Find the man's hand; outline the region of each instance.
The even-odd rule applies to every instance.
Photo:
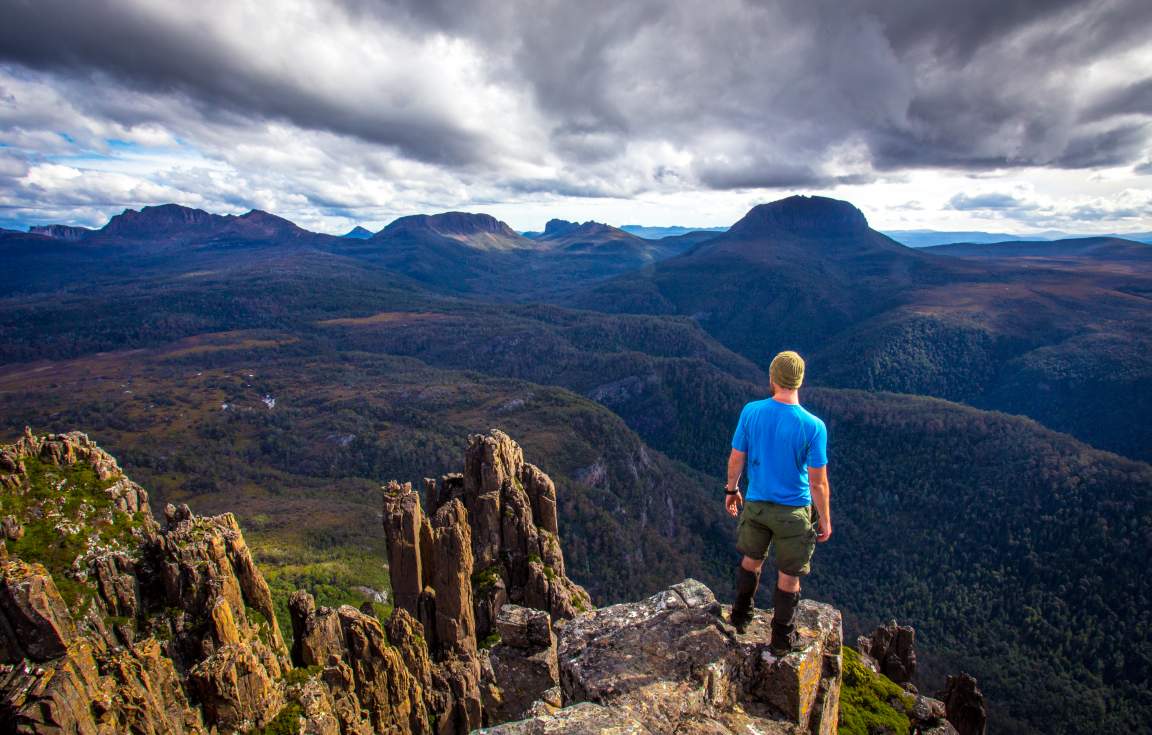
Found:
[[[727,494],[725,501],[726,509],[729,515],[734,517],[738,515],[741,506],[743,502],[742,494],[738,491],[734,494]]]
[[[832,525],[830,519],[823,517],[818,518],[817,530],[818,530],[816,542],[821,543],[828,541],[832,534]]]

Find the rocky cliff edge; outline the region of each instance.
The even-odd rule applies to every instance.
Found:
[[[798,612],[803,647],[783,658],[770,655],[763,611],[745,635],[735,636],[711,590],[689,579],[643,601],[594,609],[584,589],[565,576],[556,518],[556,488],[546,474],[524,461],[518,444],[499,432],[471,437],[463,472],[424,485],[429,516],[412,487],[390,482],[383,498],[397,607],[386,621],[351,607],[318,607],[309,592],[299,590],[286,601],[293,627],[290,647],[276,623],[275,603],[232,514],[201,518],[184,506],[166,506],[162,525],[154,519],[145,490],[124,475],[115,460],[82,433],[35,435],[28,431],[18,442],[0,448],[0,731],[23,733],[181,733],[290,732],[317,735],[367,735],[371,733],[461,733],[483,728],[505,733],[568,732],[830,733],[836,730],[841,674],[841,615],[829,606],[806,600]]]

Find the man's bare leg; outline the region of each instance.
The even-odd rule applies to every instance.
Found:
[[[753,559],[752,557],[744,556],[740,565],[745,569],[758,575],[761,571],[764,560]]]

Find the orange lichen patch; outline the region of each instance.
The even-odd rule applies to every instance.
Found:
[[[434,312],[394,312],[382,312],[364,317],[356,317],[338,318],[318,321],[317,324],[325,326],[366,326],[382,324],[400,324],[424,321],[442,321],[451,319],[451,315]]]

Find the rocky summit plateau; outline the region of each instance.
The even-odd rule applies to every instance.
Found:
[[[287,601],[292,630],[279,629],[273,596],[232,513],[198,517],[187,505],[167,505],[160,523],[153,516],[147,492],[122,473],[117,461],[83,433],[25,435],[0,451],[0,730],[13,733],[142,734],[299,733],[313,735],[367,735],[371,733],[759,733],[837,733],[845,661],[839,610],[807,599],[797,612],[802,643],[780,658],[768,650],[768,612],[761,611],[747,633],[737,636],[711,589],[690,578],[644,600],[596,608],[585,590],[566,576],[557,522],[555,485],[506,434],[497,431],[470,437],[462,472],[424,481],[424,498],[408,484],[389,483],[382,489],[383,519],[396,604],[385,620],[355,606],[321,607],[307,590],[297,590]],[[896,647],[878,631],[871,666],[892,668],[898,655],[908,658],[907,633]],[[951,733],[942,702],[921,698],[922,732]],[[959,681],[954,695],[973,711]]]

